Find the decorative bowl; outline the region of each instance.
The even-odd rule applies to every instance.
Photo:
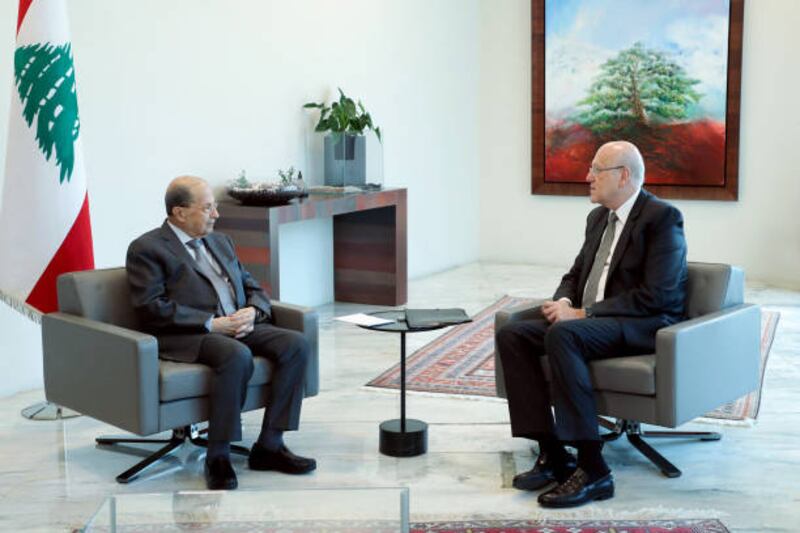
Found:
[[[291,200],[305,195],[305,192],[296,188],[284,189],[250,188],[251,189],[237,188],[228,188],[227,194],[238,201],[243,205],[254,206],[274,206],[286,204]]]

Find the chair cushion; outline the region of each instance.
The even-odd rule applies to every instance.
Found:
[[[594,390],[599,390],[644,395],[655,396],[655,354],[611,358],[592,361],[589,366]],[[551,378],[548,358],[544,357],[542,361],[546,378],[549,382]]]
[[[175,362],[164,360],[160,360],[160,399],[161,403],[182,399],[206,396],[210,390],[212,372],[208,366],[200,364]],[[254,357],[254,372],[247,386],[255,386],[267,384],[271,382],[273,371],[271,362],[262,357]]]

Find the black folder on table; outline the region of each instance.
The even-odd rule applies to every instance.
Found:
[[[473,321],[462,308],[451,308],[449,309],[406,309],[406,322],[410,328],[418,328],[454,325]]]

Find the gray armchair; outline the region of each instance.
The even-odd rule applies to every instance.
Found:
[[[165,431],[173,432],[168,439],[97,438],[97,445],[111,445],[125,443],[164,443],[163,447],[115,478],[121,483],[132,481],[145,469],[188,441],[196,445],[207,445],[196,425],[208,419],[211,370],[203,365],[159,360],[156,337],[137,331],[139,323],[131,304],[125,268],[114,268],[63,274],[58,279],[59,312],[44,315],[42,325],[45,394],[48,401],[74,410],[140,436],[146,436]],[[275,325],[303,332],[312,349],[305,379],[305,396],[313,396],[319,392],[318,356],[318,315],[313,309],[272,301]],[[265,407],[272,375],[271,362],[261,357],[255,357],[255,371],[249,383],[244,411]],[[233,452],[247,454],[249,449],[233,445]]]
[[[617,419],[613,422],[600,417],[599,424],[612,431],[602,436],[608,442],[626,434],[631,444],[657,466],[666,477],[678,477],[682,472],[648,444],[642,437],[720,439],[720,434],[711,432],[687,432],[643,431],[639,424],[644,423],[673,428],[753,391],[758,385],[760,362],[760,311],[758,306],[743,303],[744,275],[740,268],[722,264],[689,263],[687,301],[688,320],[657,331],[655,353],[593,361],[590,366],[598,414]],[[532,317],[535,307],[497,312],[495,323],[496,331],[505,323]],[[497,396],[506,397],[501,359],[495,354]],[[543,366],[549,381],[549,368],[544,355]]]

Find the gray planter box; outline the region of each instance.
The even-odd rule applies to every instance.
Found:
[[[363,186],[366,182],[366,140],[364,136],[350,135],[326,135],[324,139],[324,177],[325,185],[332,186]]]

